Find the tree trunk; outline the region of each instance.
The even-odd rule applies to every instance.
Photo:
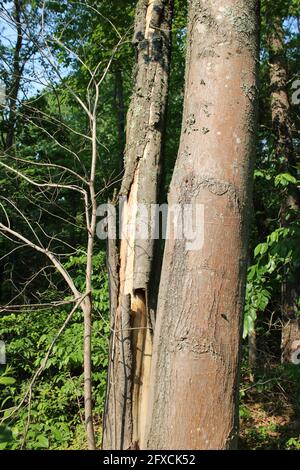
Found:
[[[293,143],[292,126],[290,119],[290,104],[287,91],[288,81],[288,75],[284,44],[284,32],[282,27],[280,18],[275,18],[274,25],[269,40],[270,70],[271,98],[271,109],[273,130],[276,140],[275,148],[277,158],[282,160],[281,167],[281,172],[288,172],[297,178],[296,156]],[[300,324],[298,312],[298,300],[300,296],[300,268],[295,268],[295,272],[289,273],[285,269],[285,279],[282,285],[282,342],[281,346],[282,356],[282,362],[291,362],[294,349],[293,345],[300,340]],[[291,211],[299,218],[300,200],[300,193],[296,185],[290,185],[287,190],[287,196],[281,207],[281,222],[282,226],[288,226],[295,217],[291,217]]]
[[[93,417],[92,388],[92,375],[91,352],[92,319],[92,305],[91,294],[89,294],[84,300],[82,304],[82,309],[84,316],[84,401],[85,421],[85,425],[88,448],[90,450],[96,450],[95,434],[94,430]]]
[[[123,76],[121,68],[117,68],[114,73],[115,77],[114,103],[116,110],[117,117],[118,135],[118,148],[119,168],[120,174],[124,169],[124,159],[125,137],[125,105],[124,101],[123,80]]]
[[[125,170],[120,194],[127,200],[122,212],[122,236],[118,267],[118,281],[110,284],[119,287],[110,290],[116,296],[110,300],[116,307],[113,313],[108,386],[104,423],[103,448],[108,449],[119,449],[138,448],[142,445],[145,425],[144,421],[148,395],[148,383],[152,349],[152,327],[149,310],[150,284],[154,244],[152,239],[138,240],[136,231],[139,216],[136,209],[136,204],[144,204],[148,211],[151,204],[157,203],[158,184],[167,96],[170,47],[170,35],[172,12],[172,0],[139,0],[137,5],[134,40],[137,52],[137,61],[135,75],[135,87],[127,117],[127,124],[125,158]]]
[[[169,194],[169,214],[173,204],[191,204],[195,212],[193,216],[196,227],[195,213],[197,207],[204,211],[204,243],[191,251],[184,239],[167,239],[165,248],[158,303],[151,372],[151,383],[145,445],[150,449],[227,449],[236,447],[238,422],[237,409],[238,399],[240,343],[247,261],[248,224],[252,193],[252,175],[256,128],[256,85],[258,49],[258,33],[257,2],[253,0],[190,0],[189,7],[188,45],[186,69],[186,84],[181,142]]]
[[[253,331],[248,333],[248,362],[250,374],[249,372],[249,378],[251,382],[254,382],[255,368],[256,370],[257,360],[257,345],[256,330],[256,326],[254,323],[254,329]]]

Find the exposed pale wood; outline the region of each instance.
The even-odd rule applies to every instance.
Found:
[[[125,158],[125,169],[120,194],[128,200],[122,211],[122,220],[124,235],[120,243],[119,266],[119,288],[115,310],[113,314],[113,331],[111,341],[111,359],[109,369],[109,380],[104,418],[103,448],[108,449],[124,449],[141,447],[145,428],[145,411],[147,403],[152,347],[152,327],[148,303],[149,296],[153,295],[149,288],[153,257],[154,241],[150,238],[142,241],[136,236],[137,218],[137,204],[144,204],[150,211],[150,205],[157,202],[162,144],[167,97],[170,48],[170,34],[172,10],[172,0],[139,0],[137,5],[133,43],[137,52],[137,61],[135,71],[135,87],[128,112],[127,119]],[[130,353],[123,354],[122,345],[122,333],[126,338],[126,344],[130,349]],[[128,325],[128,332],[121,333],[124,315],[129,318]]]

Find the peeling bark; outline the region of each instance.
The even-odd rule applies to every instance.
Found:
[[[154,245],[150,237],[146,240],[137,239],[135,230],[138,216],[135,204],[143,204],[149,209],[151,204],[157,203],[162,144],[167,97],[170,50],[170,33],[172,13],[172,0],[138,0],[133,41],[136,49],[135,87],[127,117],[125,157],[125,168],[120,195],[126,198],[128,203],[124,206],[122,214],[122,227],[124,235],[120,245],[118,276],[119,280],[118,291],[111,303],[117,307],[113,311],[110,366],[104,425],[103,448],[108,449],[119,449],[140,448],[143,444],[145,424],[144,420],[148,397],[148,386],[152,349],[152,327],[149,310],[150,284]],[[128,227],[135,227],[126,234]]]
[[[247,261],[248,222],[251,203],[253,159],[255,153],[258,38],[257,2],[253,0],[190,0],[186,73],[186,84],[181,142],[169,194],[169,204],[191,204],[204,206],[204,246],[189,252],[184,240],[167,239],[164,255],[154,338],[146,435],[146,448],[151,449],[227,449],[236,447],[238,426],[237,411],[240,344]]]
[[[273,130],[276,140],[276,154],[278,159],[284,158],[281,167],[281,172],[288,172],[297,178],[296,155],[293,142],[292,127],[290,119],[290,104],[287,90],[288,84],[288,74],[284,46],[284,32],[282,27],[280,18],[275,18],[273,31],[269,39],[270,69],[271,99],[271,109]],[[293,347],[294,342],[300,341],[300,324],[298,312],[298,300],[300,296],[300,271],[298,267],[291,277],[286,271],[286,278],[282,285],[282,318],[283,322],[282,331],[282,342],[281,346],[282,356],[282,362],[288,362],[292,361]],[[281,208],[281,222],[283,226],[288,226],[290,222],[293,218],[287,217],[291,211],[295,213],[296,217],[299,217],[300,203],[300,193],[298,188],[294,185],[290,185],[286,199],[283,202]]]

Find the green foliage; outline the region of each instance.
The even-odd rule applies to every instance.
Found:
[[[296,178],[290,174],[288,173],[279,173],[275,178],[275,186],[281,186],[286,187],[290,185],[291,184],[295,185],[298,183]]]
[[[300,450],[300,438],[292,437],[287,441],[286,446],[288,450]]]
[[[243,337],[245,337],[254,330],[255,322],[257,318],[257,314],[265,312],[272,297],[275,293],[279,291],[283,279],[294,277],[294,265],[298,266],[300,258],[300,248],[299,244],[300,230],[300,224],[296,222],[288,227],[282,227],[275,230],[267,237],[266,241],[258,244],[254,250],[254,263],[248,268],[246,295],[246,301],[244,315],[244,328]]]
[[[8,449],[9,445],[13,442],[13,437],[11,429],[6,426],[2,425],[0,425],[0,450],[3,450]]]
[[[4,371],[0,372],[0,386],[3,386],[12,385],[15,383],[15,379],[9,375],[12,371],[12,370],[8,365]]]
[[[134,62],[134,50],[131,43],[136,0],[71,2],[63,0],[48,2],[44,12],[47,40],[47,56],[51,53],[60,73],[56,73],[45,57],[45,43],[38,44],[39,53],[28,54],[31,40],[23,41],[22,58],[28,55],[28,60],[20,76],[13,152],[4,155],[4,144],[9,125],[6,108],[0,108],[0,134],[1,160],[38,184],[47,181],[82,186],[82,180],[74,178],[69,169],[88,181],[91,152],[88,119],[74,97],[74,93],[86,103],[94,100],[92,86],[87,93],[90,77],[88,69],[97,70],[94,79],[100,80],[114,52],[110,68],[101,86],[97,119],[97,142],[98,162],[96,176],[97,203],[105,202],[114,189],[113,180],[120,180],[119,156],[122,150],[116,130],[119,124],[116,106],[116,71],[121,72],[125,115],[132,86],[132,70]],[[70,312],[72,304],[58,307],[1,312],[0,325],[0,338],[6,342],[7,360],[15,368],[0,371],[0,419],[6,417],[5,426],[0,427],[0,448],[18,449],[22,446],[31,449],[81,448],[85,446],[85,431],[82,423],[83,409],[83,317],[80,311],[76,312],[64,332],[56,342],[42,374],[34,385],[29,404],[28,397],[17,412],[13,413],[27,392],[29,383],[36,371],[42,364],[48,349]],[[81,292],[85,290],[86,241],[85,212],[81,194],[60,188],[54,194],[17,177],[15,172],[0,167],[1,199],[1,223],[7,215],[22,235],[31,239],[33,226],[40,244],[50,247],[58,256]],[[0,300],[2,305],[12,301],[26,305],[69,299],[66,288],[56,270],[46,265],[44,255],[27,248],[20,250],[7,237],[0,237]],[[110,332],[108,317],[109,306],[107,272],[105,265],[104,243],[96,240],[92,274],[93,320],[92,354],[94,411],[97,436],[101,437],[101,422],[106,386],[106,371],[108,360],[108,344]],[[14,38],[8,43],[3,36],[0,41],[0,75],[9,89],[15,77],[9,70],[13,70]],[[21,2],[26,9],[26,17],[22,11],[22,21],[36,40],[40,40],[40,15],[43,1]],[[35,73],[39,75],[47,86],[40,87]],[[14,2],[5,2],[13,14]],[[59,38],[66,47],[62,47],[53,37]],[[62,170],[54,165],[62,165],[66,170]],[[25,19],[33,19],[28,26]],[[122,36],[118,49],[114,49]]]
[[[83,337],[83,327],[82,314],[79,310],[73,317],[68,327],[56,343],[42,375],[34,386],[30,406],[30,422],[25,445],[27,449],[63,449],[73,445],[74,438],[78,441],[81,434],[81,446],[84,445],[82,420],[83,412],[83,377],[82,373],[83,355],[82,349]],[[27,390],[28,384],[34,373],[41,364],[53,339],[69,313],[71,307],[65,307],[32,312],[6,314],[2,316],[0,326],[0,337],[6,342],[8,363],[14,365],[14,370],[8,367],[0,374],[0,393],[1,415],[8,416],[19,403]],[[96,421],[100,422],[104,404],[108,355],[109,322],[108,317],[109,300],[108,295],[107,274],[105,266],[105,253],[99,252],[94,258],[93,290],[94,312],[92,347],[93,347],[92,364],[94,370],[93,379],[94,409]],[[10,449],[19,449],[23,440],[29,413],[27,400],[18,412],[6,421],[10,425],[0,428],[0,447]],[[78,287],[84,287],[83,271],[85,262],[85,255],[70,258],[67,265],[73,274]]]

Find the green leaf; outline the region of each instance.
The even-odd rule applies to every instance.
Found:
[[[243,338],[244,340],[248,335],[248,334],[254,331],[255,324],[253,320],[250,315],[246,314],[245,313],[244,321]]]
[[[63,435],[62,433],[57,427],[53,426],[52,425],[51,430],[53,435],[56,441],[61,442],[63,441]]]
[[[10,377],[0,377],[0,384],[3,385],[11,385],[15,383],[17,381],[14,378]]]
[[[254,251],[254,256],[257,257],[258,255],[262,255],[266,253],[268,249],[268,244],[266,243],[261,243],[257,245]]]
[[[281,173],[275,177],[275,186],[277,187],[281,185],[281,186],[285,187],[289,185],[290,184],[297,184],[297,180],[295,177],[288,173]]]
[[[49,446],[49,441],[47,437],[43,435],[39,435],[37,438],[36,445],[36,447],[43,448],[48,448]]]

